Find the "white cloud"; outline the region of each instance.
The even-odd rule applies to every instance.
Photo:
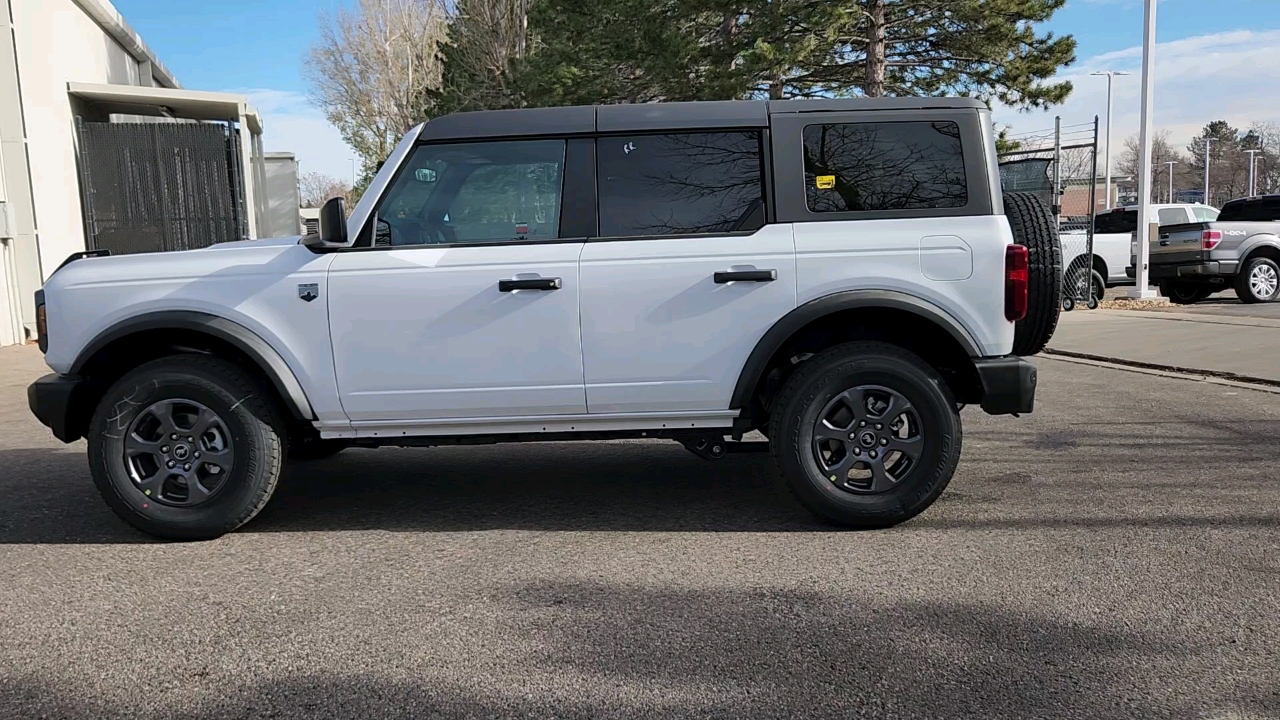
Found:
[[[350,183],[352,176],[351,161],[355,154],[342,139],[339,133],[310,101],[300,92],[256,88],[232,90],[247,97],[249,102],[257,108],[263,120],[263,145],[266,152],[293,152],[298,160],[300,173],[318,171]]]
[[[1243,129],[1255,121],[1280,121],[1280,63],[1275,60],[1276,48],[1280,46],[1280,30],[1260,31],[1236,30],[1157,44],[1155,56],[1154,123],[1158,129],[1168,130],[1176,147],[1184,146],[1210,120],[1223,119]],[[1099,70],[1125,70],[1134,74],[1114,79],[1113,108],[1113,142],[1118,150],[1124,138],[1136,134],[1139,128],[1141,88],[1141,47],[1132,47],[1087,58],[1058,77],[1073,81],[1074,91],[1065,104],[1047,111],[1019,112],[1009,108],[997,108],[994,114],[997,123],[1011,125],[1013,134],[1052,128],[1054,115],[1061,115],[1064,124],[1087,123],[1097,114],[1105,131],[1107,79],[1088,75]]]

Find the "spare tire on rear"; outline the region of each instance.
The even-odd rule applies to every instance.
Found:
[[[1055,218],[1049,209],[1039,197],[1030,193],[1010,192],[1003,195],[1004,209],[1016,243],[1027,247],[1029,266],[1028,289],[1028,307],[1026,317],[1016,323],[1013,354],[1020,356],[1034,355],[1044,349],[1056,329],[1061,306],[1062,290],[1062,251]]]

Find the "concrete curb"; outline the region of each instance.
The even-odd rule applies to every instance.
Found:
[[[1171,312],[1156,310],[1134,310],[1099,309],[1091,311],[1083,311],[1087,315],[1096,315],[1143,319],[1148,319],[1209,324],[1274,328],[1280,329],[1280,320],[1265,318]]]

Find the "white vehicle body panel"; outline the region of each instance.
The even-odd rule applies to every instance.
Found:
[[[864,289],[898,291],[929,302],[951,316],[969,334],[984,355],[993,356],[1011,353],[1015,326],[1004,318],[1004,248],[1014,242],[1007,220],[1002,216],[970,216],[966,217],[836,221],[795,224],[794,231],[796,249],[797,305],[840,291]],[[932,280],[926,277],[924,267],[939,271],[950,268],[957,280]],[[966,267],[965,256],[972,270],[967,277],[959,278],[959,269]],[[938,240],[939,230],[944,228],[948,236],[961,240]]]
[[[753,348],[766,331],[796,305],[794,244],[791,224],[767,225],[749,236],[622,240],[587,243],[581,259],[583,363],[588,407],[591,413],[726,410],[740,372]],[[778,278],[771,282],[713,283],[714,272],[733,270],[775,270]]]
[[[380,248],[335,253],[329,276],[334,361],[342,403],[354,426],[398,420],[586,413],[579,331],[577,265],[583,242],[494,246]],[[553,291],[527,290],[499,292],[500,279],[560,277],[563,287]]]
[[[338,401],[329,336],[327,297],[328,268],[335,256],[315,253],[298,244],[296,238],[228,243],[191,251],[141,254],[78,260],[57,271],[45,285],[47,316],[52,331],[45,360],[54,371],[68,373],[80,352],[102,333],[121,322],[155,311],[195,311],[221,317],[244,326],[270,345],[288,365],[299,382],[320,423],[345,423],[346,417]],[[320,299],[308,303],[299,298],[299,284],[317,284]]]

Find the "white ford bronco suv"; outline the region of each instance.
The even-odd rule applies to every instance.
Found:
[[[396,147],[348,218],[340,199],[324,206],[318,235],[228,243],[193,251],[112,256],[81,252],[54,273],[37,296],[40,344],[54,373],[29,386],[33,413],[66,443],[86,437],[92,478],[111,509],[148,534],[181,539],[215,538],[249,521],[269,501],[287,459],[318,458],[352,446],[465,444],[541,440],[672,438],[708,460],[753,448],[771,452],[794,497],[823,519],[851,527],[886,527],[913,517],[933,503],[951,479],[961,454],[961,408],[972,403],[995,415],[1032,411],[1036,369],[1019,356],[1039,352],[1057,324],[1062,257],[1052,217],[1035,197],[1001,193],[989,112],[974,99],[911,98],[709,102],[506,110],[441,116],[415,128]],[[769,442],[741,442],[754,429]]]

